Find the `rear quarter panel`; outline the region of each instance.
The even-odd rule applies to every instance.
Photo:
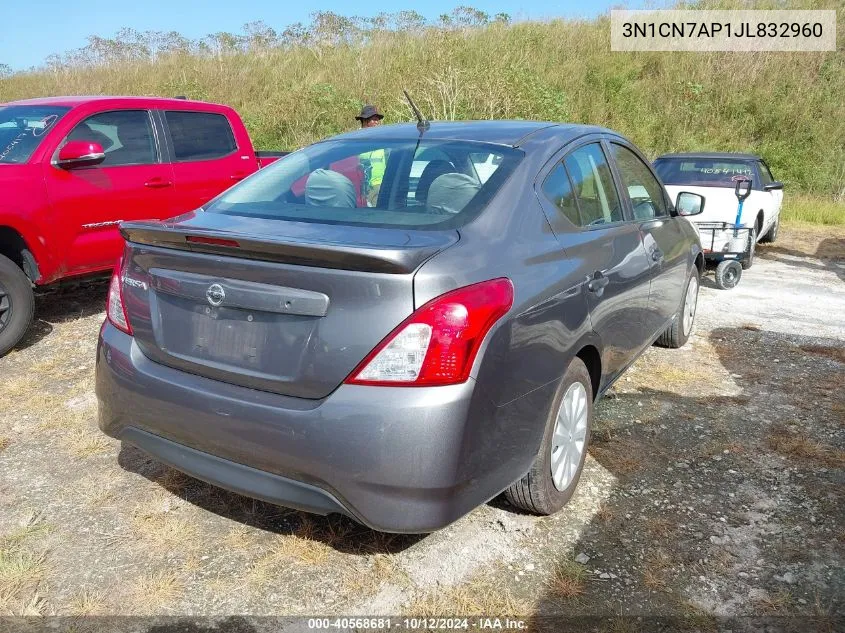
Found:
[[[500,277],[510,278],[514,286],[514,304],[511,310],[489,333],[471,374],[496,405],[501,406],[560,378],[578,348],[577,343],[590,336],[591,329],[584,290],[577,265],[569,259],[545,218],[533,191],[534,174],[530,164],[520,167],[481,215],[459,231],[462,238],[456,245],[436,255],[419,270],[414,279],[415,307],[454,288]]]
[[[514,305],[487,335],[470,375],[476,383],[469,415],[459,441],[463,447],[458,465],[460,478],[472,481],[489,499],[527,472],[540,446],[559,382],[573,356],[587,342],[601,349],[592,332],[586,301],[577,266],[567,256],[545,218],[533,189],[535,171],[529,163],[519,168],[481,216],[460,230],[460,242],[433,257],[417,272],[414,282],[415,307],[456,287],[507,276],[514,284]]]

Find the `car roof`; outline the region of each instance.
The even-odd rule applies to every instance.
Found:
[[[749,161],[756,160],[763,160],[760,156],[752,154],[742,153],[718,152],[692,152],[688,153],[669,153],[658,156],[656,160],[665,158],[682,159],[686,158],[693,159],[699,158],[722,159],[747,160]]]
[[[576,137],[587,133],[604,132],[611,133],[611,131],[593,126],[537,121],[515,120],[483,120],[481,121],[434,121],[422,135],[423,139],[444,140],[473,141],[517,147],[527,141],[529,137],[543,130],[550,131],[552,127],[557,135]],[[415,123],[401,123],[361,129],[332,137],[326,140],[417,140],[421,135]]]
[[[45,97],[22,100],[4,103],[0,105],[10,106],[17,105],[46,105],[74,107],[92,103],[102,103],[112,105],[123,103],[129,104],[134,103],[153,102],[158,105],[189,104],[194,104],[206,106],[213,105],[206,102],[164,97],[144,96],[58,96],[54,97]]]

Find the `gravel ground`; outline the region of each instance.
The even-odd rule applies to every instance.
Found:
[[[845,391],[845,232],[786,229],[779,244],[759,248],[759,259],[734,291],[717,290],[711,276],[702,283],[696,333],[684,350],[650,349],[598,405],[590,457],[578,491],[565,512],[543,519],[518,513],[499,498],[439,533],[423,537],[376,534],[340,517],[315,517],[246,499],[186,477],[97,432],[92,388],[93,350],[103,314],[104,283],[39,297],[38,322],[21,347],[0,362],[0,615],[62,615],[78,630],[105,621],[81,617],[96,615],[180,616],[359,614],[505,614],[524,619],[529,630],[563,630],[561,620],[546,619],[561,613],[581,627],[613,631],[644,630],[664,616],[674,630],[768,630],[792,622],[801,630],[837,630],[845,617]],[[237,619],[188,626],[184,631],[279,630],[279,621]],[[112,622],[107,628],[146,631],[171,630],[144,620]],[[23,626],[23,620],[0,620],[0,625]]]

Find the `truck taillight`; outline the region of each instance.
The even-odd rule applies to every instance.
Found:
[[[123,297],[124,256],[120,257],[115,266],[110,283],[107,302],[107,318],[115,327],[128,334],[132,335],[132,329],[127,314]]]
[[[363,360],[346,381],[350,384],[392,386],[428,386],[458,384],[466,381],[484,337],[498,320],[509,311],[513,303],[513,285],[508,278],[498,278],[454,290],[430,301],[421,307],[396,328]]]

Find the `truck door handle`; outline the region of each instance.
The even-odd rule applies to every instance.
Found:
[[[609,278],[599,271],[596,271],[593,277],[588,280],[587,289],[592,292],[600,295],[603,290],[610,282]]]
[[[243,174],[235,174],[230,176],[231,181],[238,181],[243,180],[246,176]]]
[[[154,179],[144,183],[145,187],[156,189],[157,188],[164,188],[172,186],[173,182],[159,179]]]

